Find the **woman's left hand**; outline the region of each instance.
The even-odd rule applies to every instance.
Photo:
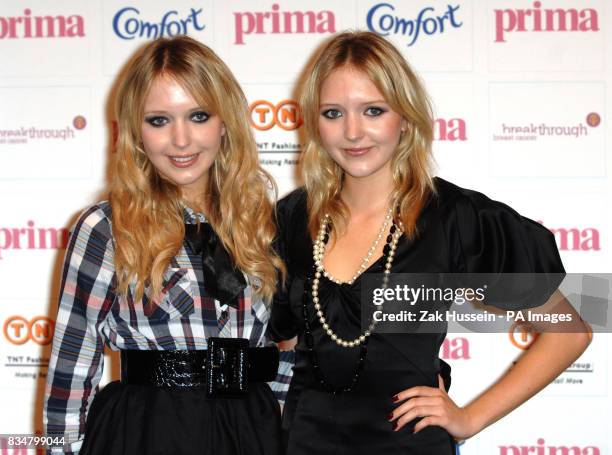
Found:
[[[438,374],[439,384],[438,388],[423,386],[417,386],[404,390],[393,397],[394,402],[403,402],[389,416],[389,421],[394,421],[394,431],[401,429],[404,425],[418,417],[423,417],[414,427],[414,434],[430,425],[435,425],[443,428],[457,440],[467,439],[477,433],[473,427],[472,420],[467,410],[456,405],[446,392],[442,378]]]

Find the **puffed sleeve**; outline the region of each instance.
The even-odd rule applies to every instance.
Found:
[[[276,207],[277,237],[275,241],[275,249],[286,265],[287,273],[284,284],[279,281],[272,305],[271,317],[268,326],[268,337],[277,342],[288,340],[296,336],[299,330],[298,326],[290,306],[290,290],[293,283],[292,276],[292,264],[289,248],[294,230],[293,226],[296,221],[293,214],[304,215],[296,212],[305,211],[306,195],[304,190],[300,188],[294,191],[279,201]]]
[[[110,223],[103,209],[96,205],[83,212],[73,227],[65,258],[60,288],[60,299],[46,384],[43,418],[47,435],[63,439],[65,446],[52,448],[49,453],[77,454],[81,448],[87,414],[102,375],[103,365],[104,338],[101,334],[101,328],[115,299],[113,248],[110,231]]]
[[[462,189],[454,205],[459,247],[461,252],[458,267],[460,272],[470,274],[487,274],[497,277],[497,287],[489,292],[489,303],[501,308],[511,310],[537,306],[545,303],[563,280],[565,272],[553,234],[542,225],[521,215],[505,204],[492,200],[478,192]]]
[[[291,258],[289,247],[293,233],[293,215],[296,209],[303,206],[305,210],[305,191],[298,189],[288,195],[277,203],[275,214],[276,214],[277,235],[274,245],[275,249],[285,264],[287,272],[284,283],[279,282],[273,300],[270,319],[268,324],[266,336],[276,342],[290,340],[298,334],[299,328],[290,307],[290,291],[293,281]],[[295,362],[295,350],[281,350],[278,374],[270,386],[280,404],[284,405],[293,373],[293,369]]]

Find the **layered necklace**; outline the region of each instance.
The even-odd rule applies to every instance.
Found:
[[[338,284],[343,284],[326,271],[323,266],[324,251],[331,234],[331,222],[330,217],[327,213],[321,221],[319,230],[313,246],[313,254],[314,264],[312,277],[308,277],[305,285],[303,299],[303,316],[305,324],[305,341],[310,354],[312,364],[317,378],[324,389],[333,394],[350,392],[357,383],[365,362],[368,340],[375,328],[376,320],[371,320],[368,328],[353,340],[346,340],[340,337],[330,326],[323,312],[318,293],[321,275]],[[308,297],[312,297],[315,313],[324,332],[328,336],[339,346],[345,348],[361,347],[359,358],[355,371],[351,380],[346,386],[334,387],[327,381],[320,368],[317,355],[315,350],[310,321],[307,309]],[[391,226],[383,251],[383,258],[386,258],[383,274],[382,289],[387,288],[395,253],[399,239],[403,230],[392,221],[393,208],[389,208],[376,238],[357,271],[346,284],[352,284],[367,269],[379,243],[385,234],[390,222]],[[310,286],[310,293],[307,291]]]

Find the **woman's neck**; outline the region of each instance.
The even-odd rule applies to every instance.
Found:
[[[354,178],[349,176],[345,176],[341,193],[342,199],[347,206],[352,214],[365,214],[386,209],[390,203],[390,199],[393,189],[393,179],[386,175],[373,175],[368,177],[358,178]]]
[[[201,195],[197,197],[190,196],[183,193],[183,198],[187,206],[192,209],[196,212],[206,214],[209,208],[208,204],[208,200],[205,195]]]

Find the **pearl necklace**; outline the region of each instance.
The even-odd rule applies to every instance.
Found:
[[[363,259],[358,269],[350,280],[345,283],[352,285],[357,278],[366,270],[375,251],[381,239],[386,231],[388,225],[392,218],[392,208],[390,207],[387,211],[384,221],[374,241],[365,257]],[[326,241],[325,240],[325,236],[329,222],[329,217],[327,214],[320,227],[318,239],[320,241],[317,249],[316,241],[313,250],[313,255],[315,262],[319,259],[322,265],[322,259]],[[343,284],[342,282],[334,277],[323,268],[322,272],[324,276],[337,284]]]
[[[376,325],[376,321],[372,320],[368,328],[358,337],[352,340],[345,340],[338,336],[328,324],[319,302],[318,293],[319,280],[324,273],[323,262],[323,257],[326,243],[329,238],[329,230],[330,218],[327,213],[322,220],[317,238],[313,246],[313,256],[315,264],[315,272],[311,290],[312,297],[316,314],[323,329],[328,336],[339,346],[350,348],[354,347],[366,342]],[[387,239],[387,245],[382,253],[387,255],[382,284],[383,290],[387,287],[394,256],[398,241],[402,233],[401,229],[396,228],[394,223],[391,228],[391,232]],[[358,271],[349,283],[352,284],[357,277],[363,272],[385,231],[388,224],[391,219],[391,207],[387,213],[383,226]],[[329,273],[325,276],[329,277]]]

